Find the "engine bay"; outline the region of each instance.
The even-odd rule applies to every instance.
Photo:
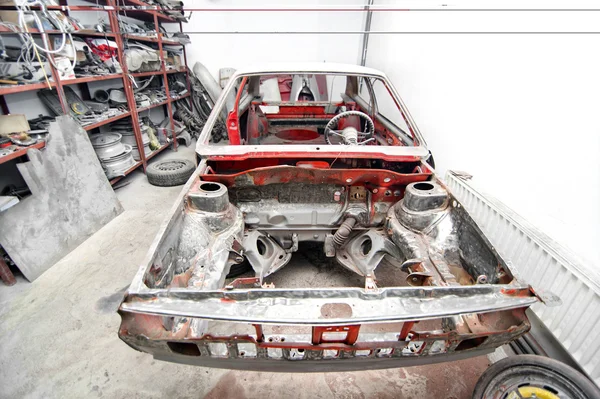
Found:
[[[232,282],[231,277],[241,271],[258,286],[274,283],[269,277],[288,265],[292,259],[316,259],[329,264],[336,272],[355,273],[365,288],[374,289],[380,286],[376,271],[381,264],[386,276],[394,276],[386,284],[418,286],[441,286],[509,283],[512,279],[509,271],[468,215],[440,182],[432,179],[432,172],[426,163],[393,164],[377,160],[285,160],[265,159],[242,162],[208,162],[205,169],[187,193],[177,241],[155,260],[155,265],[146,272],[145,281],[150,288],[185,287],[192,289],[220,289]],[[312,284],[320,285],[317,278]]]

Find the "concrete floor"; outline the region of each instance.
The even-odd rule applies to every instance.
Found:
[[[285,374],[233,371],[186,366],[156,361],[149,355],[134,351],[119,340],[116,333],[121,319],[115,312],[122,296],[144,256],[160,224],[182,187],[164,188],[151,186],[142,172],[137,171],[126,179],[131,183],[116,191],[125,209],[123,213],[31,284],[19,277],[17,285],[9,287],[0,284],[0,398],[67,398],[74,397],[151,398],[173,397],[182,398],[248,398],[259,397],[346,398],[470,398],[475,382],[489,364],[486,356],[457,362],[400,369],[339,373]],[[178,152],[168,151],[156,158],[193,158],[193,145]]]

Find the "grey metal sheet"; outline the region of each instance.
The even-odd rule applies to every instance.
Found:
[[[87,132],[69,116],[61,116],[49,126],[49,139],[44,150],[29,149],[28,154],[30,161],[17,165],[32,194],[18,204],[0,214],[0,242],[27,279],[32,281],[115,217],[121,213],[123,209],[107,179],[89,139]]]

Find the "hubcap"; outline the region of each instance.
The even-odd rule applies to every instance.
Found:
[[[171,162],[166,162],[161,164],[157,166],[158,169],[163,170],[167,170],[171,171],[181,169],[185,166],[185,163],[177,161],[169,161]]]

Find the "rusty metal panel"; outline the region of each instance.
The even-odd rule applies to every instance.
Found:
[[[596,384],[600,385],[600,341],[597,336],[600,325],[600,274],[578,261],[564,248],[533,226],[512,210],[497,200],[483,195],[457,173],[450,171],[446,174],[445,182],[456,197],[466,208],[501,256],[508,261],[524,280],[537,289],[548,290],[562,298],[562,305],[555,307],[547,307],[542,304],[535,304],[531,308],[555,337]]]
[[[123,209],[108,181],[89,139],[87,132],[69,116],[60,116],[55,123],[51,123],[49,128],[50,136],[44,150],[29,149],[27,153],[30,161],[17,165],[32,194],[0,215],[0,243],[27,279],[32,282],[53,265],[121,213]]]

